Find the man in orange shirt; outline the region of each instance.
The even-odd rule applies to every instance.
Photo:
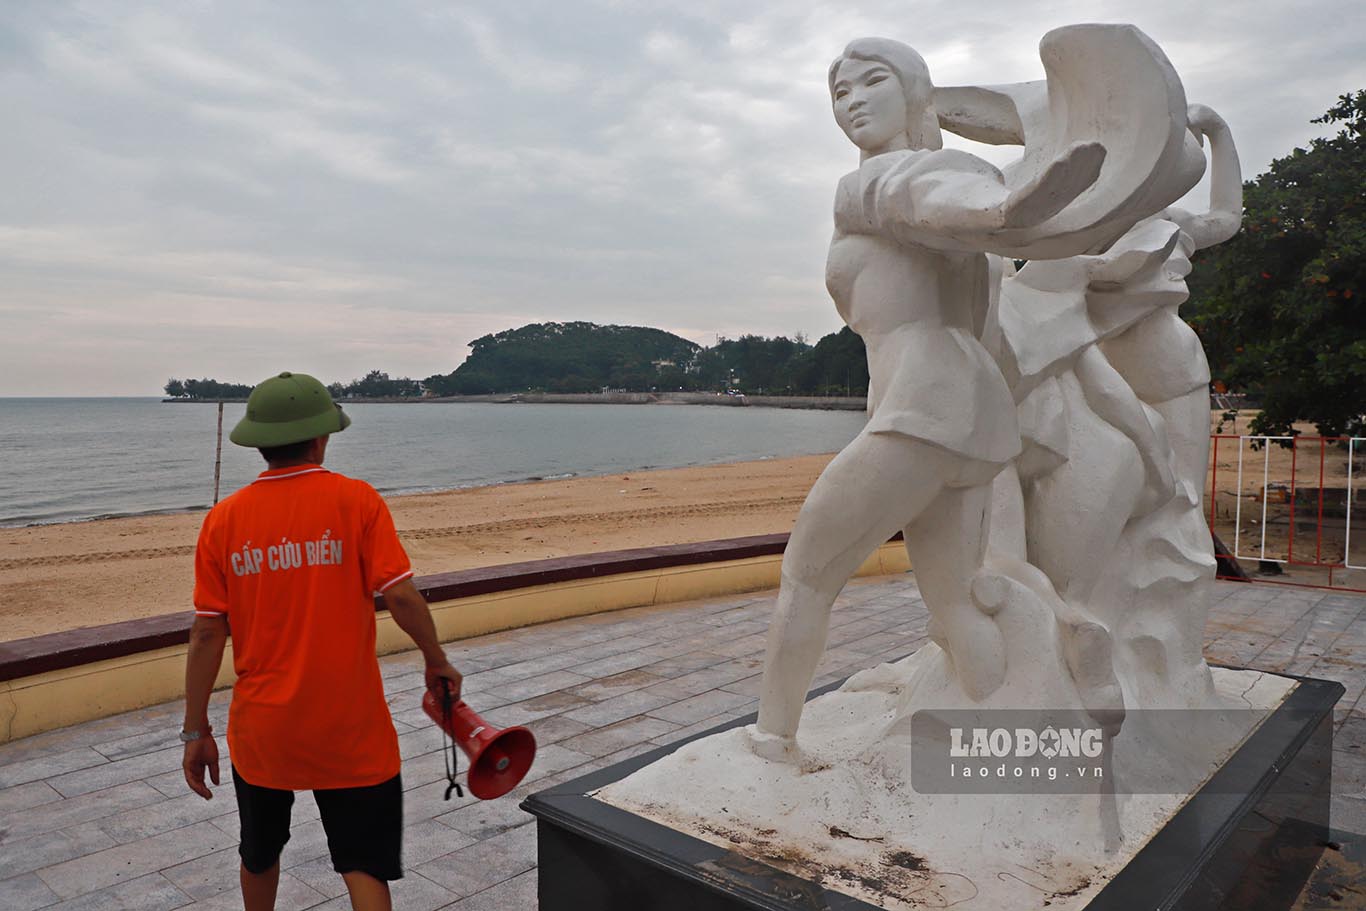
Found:
[[[228,742],[241,823],[241,884],[246,911],[273,910],[278,883],[280,852],[287,841],[294,790],[313,790],[335,868],[343,877],[356,911],[388,911],[391,907],[388,882],[401,877],[402,792],[397,737],[386,702],[376,655],[375,594],[424,654],[428,687],[447,679],[458,699],[461,678],[442,651],[427,604],[411,581],[412,572],[385,503],[371,486],[321,467],[330,433],[343,431],[351,422],[316,378],[285,372],[256,386],[230,440],[260,450],[269,467],[254,482],[219,503],[204,520],[196,551],[194,602],[196,610],[187,661],[184,772],[189,788],[206,799],[212,798],[203,773],[219,784],[218,748],[207,718],[208,702],[231,628],[236,681],[229,713]]]

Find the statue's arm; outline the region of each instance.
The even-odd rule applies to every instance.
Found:
[[[1231,239],[1240,228],[1243,206],[1243,191],[1240,165],[1232,135],[1225,121],[1213,109],[1196,103],[1188,108],[1188,124],[1198,137],[1208,138],[1210,146],[1210,200],[1208,213],[1194,215],[1175,208],[1168,210],[1168,216],[1178,223],[1192,239],[1195,249],[1202,249]]]
[[[1138,448],[1149,483],[1156,492],[1171,494],[1175,489],[1175,476],[1168,462],[1169,444],[1164,429],[1153,427],[1142,404],[1128,383],[1108,361],[1098,347],[1090,346],[1075,364],[1075,372],[1087,403],[1099,417],[1126,435]]]
[[[985,239],[999,231],[1038,224],[1058,213],[1096,180],[1105,156],[1104,148],[1095,143],[1079,143],[1071,147],[1021,187],[1007,188],[1002,173],[988,162],[962,151],[950,150],[881,156],[868,159],[859,169],[864,210],[878,232],[889,233],[903,241],[950,250],[981,250]]]

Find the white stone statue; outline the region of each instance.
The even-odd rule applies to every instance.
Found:
[[[598,793],[599,798],[704,837],[741,845],[796,872],[898,908],[914,901],[982,908],[1031,907],[1040,893],[1018,888],[1022,868],[1049,882],[1055,908],[1081,903],[1181,803],[1181,794],[1122,794],[1125,783],[1160,779],[1194,787],[1248,731],[1246,717],[1212,714],[1196,738],[1142,710],[1272,707],[1288,689],[1277,677],[1209,670],[1200,650],[1214,563],[1200,504],[1208,435],[1207,366],[1194,333],[1179,317],[1192,250],[1232,237],[1240,221],[1240,176],[1229,130],[1210,108],[1187,104],[1181,82],[1158,47],[1133,26],[1083,25],[1054,30],[1040,44],[1047,82],[936,89],[918,53],[886,38],[854,40],[828,70],[835,120],[861,153],[859,167],[838,182],[826,284],[841,315],[866,342],[870,377],[868,425],[822,472],[799,515],[787,549],[769,637],[757,724],[698,741]],[[916,792],[911,785],[912,732],[916,712],[1046,709],[1103,732],[1108,772],[1081,794],[982,798]],[[929,615],[931,644],[901,661],[857,673],[835,692],[804,703],[824,649],[832,604],[855,569],[900,529]],[[980,141],[1023,146],[1019,160],[1001,171],[972,154],[941,149],[941,126]],[[1206,137],[1213,164],[1210,212],[1196,216],[1169,207],[1200,180]],[[886,894],[868,895],[870,877],[886,885]],[[898,848],[925,861],[908,869]]]
[[[1105,152],[1097,143],[1073,145],[1016,190],[993,165],[963,152],[943,150],[928,71],[919,54],[903,44],[882,39],[854,41],[830,68],[829,83],[836,121],[860,151],[860,168],[841,179],[835,201],[835,232],[827,262],[827,286],[844,321],[866,341],[870,380],[868,425],[823,471],[804,503],[784,556],[781,589],[769,643],[756,745],[773,757],[791,751],[805,695],[822,652],[831,605],[850,576],[877,546],[901,529],[914,566],[928,568],[917,579],[965,690],[978,699],[992,693],[1005,679],[1005,651],[1000,629],[970,597],[970,583],[983,562],[991,479],[1020,451],[1014,404],[1000,371],[978,338],[989,302],[991,280],[984,251],[1002,231],[1036,225],[1055,215],[1096,180]]]

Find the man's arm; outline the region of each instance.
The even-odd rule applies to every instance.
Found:
[[[426,680],[428,688],[434,687],[438,679],[450,680],[452,699],[460,699],[462,676],[448,661],[439,641],[427,602],[410,579],[405,579],[384,591],[382,596],[386,607],[397,624],[415,643],[422,652],[426,663]]]
[[[219,757],[216,743],[212,735],[208,718],[208,702],[220,669],[228,632],[227,617],[197,615],[190,631],[186,673],[186,705],[183,731],[200,731],[201,738],[185,744],[183,770],[189,788],[205,799],[212,799],[212,793],[203,780],[206,766],[214,786],[220,783]]]

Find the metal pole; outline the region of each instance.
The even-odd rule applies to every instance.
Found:
[[[214,489],[213,504],[216,505],[219,500],[221,469],[222,437],[224,403],[220,401],[217,408],[217,435],[214,480]]]

